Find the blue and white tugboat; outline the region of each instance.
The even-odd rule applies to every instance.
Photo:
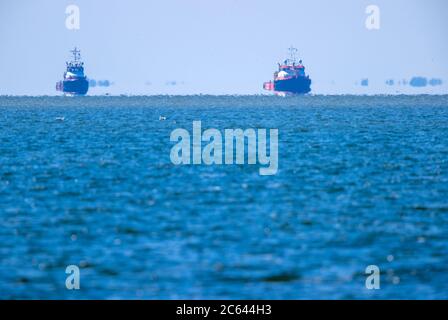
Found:
[[[84,64],[81,60],[80,52],[75,46],[75,49],[70,51],[73,55],[73,59],[66,63],[66,70],[63,76],[63,80],[56,83],[56,91],[62,91],[65,95],[74,96],[84,95],[88,92],[89,84],[87,78],[84,73]]]
[[[301,60],[297,61],[296,54],[297,56],[297,49],[293,47],[289,48],[290,58],[281,63],[278,64],[278,70],[274,74],[274,79],[275,80],[263,83],[263,89],[273,91],[278,95],[295,94],[305,94],[311,92],[311,80],[309,76],[305,74],[305,68]]]

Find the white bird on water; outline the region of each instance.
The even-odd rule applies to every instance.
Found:
[[[160,121],[168,119],[164,116],[161,116],[160,114],[159,118],[159,122]]]

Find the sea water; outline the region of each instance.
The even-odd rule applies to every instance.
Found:
[[[448,96],[306,96],[302,97],[236,96],[0,97],[0,298],[87,299],[128,298],[132,299],[185,298],[281,299],[326,298],[331,299],[448,298]],[[258,167],[250,164],[174,165],[170,159],[170,135],[177,127],[191,130],[193,121],[201,121],[202,127],[223,130],[230,128],[278,129],[278,169],[275,175],[261,176]],[[80,290],[68,290],[66,268],[75,265],[80,271]],[[380,289],[368,290],[366,267],[376,265],[380,273]]]

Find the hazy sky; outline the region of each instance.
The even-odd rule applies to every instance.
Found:
[[[312,93],[448,93],[448,0],[302,0],[128,0],[124,1],[98,0],[0,0],[0,94],[55,95],[55,82],[61,79],[70,50],[76,45],[81,49],[87,76],[92,79],[113,81],[113,85],[107,88],[92,87],[89,94],[166,94],[192,94],[199,93],[222,94],[263,94],[262,83],[271,79],[277,63],[287,57],[287,48],[293,45],[297,47],[313,83]],[[408,80],[414,76],[443,79],[443,85],[420,88],[396,84],[403,79]],[[67,30],[65,7],[75,3],[80,9],[80,30]],[[380,8],[380,30],[369,30],[365,27],[366,7],[373,4]],[[369,78],[369,87],[360,86],[361,79]],[[395,86],[389,86],[384,83],[389,79],[395,79]]]

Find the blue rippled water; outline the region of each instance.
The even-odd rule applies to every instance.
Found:
[[[312,96],[283,98],[267,96],[197,96],[183,97],[156,96],[152,97],[0,97],[0,298],[84,298],[192,298],[331,299],[448,298],[448,96]],[[170,160],[170,132],[176,128],[191,129],[193,120],[201,120],[203,128],[279,128],[279,170],[275,176],[259,176],[257,165],[174,166]],[[376,264],[381,270],[381,289],[366,290],[365,267]],[[81,268],[81,290],[67,290],[65,268],[73,264]]]

